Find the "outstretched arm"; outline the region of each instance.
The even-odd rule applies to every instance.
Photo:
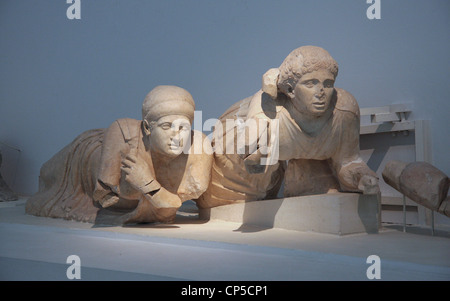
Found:
[[[359,131],[360,123],[359,116],[351,112],[340,112],[344,114],[341,132],[342,136],[340,140],[340,144],[337,148],[335,153],[331,159],[333,167],[335,171],[342,190],[346,191],[361,192],[365,194],[376,194],[379,192],[378,177],[375,172],[371,170],[359,156]]]

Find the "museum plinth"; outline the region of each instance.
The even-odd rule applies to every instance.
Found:
[[[245,225],[253,225],[263,227],[303,231],[309,231],[339,235],[362,233],[377,233],[381,225],[380,201],[378,195],[365,195],[354,193],[331,193],[327,194],[293,197],[249,202],[227,205],[206,209],[200,209],[200,219],[211,220],[218,220],[241,223]]]

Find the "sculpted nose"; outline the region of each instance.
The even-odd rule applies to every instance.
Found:
[[[321,83],[320,82],[317,86],[319,91],[322,92],[324,91],[324,85]]]
[[[316,85],[316,93],[319,97],[320,96],[324,94],[324,85],[321,83],[320,83]]]
[[[172,143],[179,146],[183,146],[183,140],[180,135],[180,131],[176,131],[171,137],[171,143]]]
[[[170,129],[171,136],[178,135],[180,132],[180,128],[173,125],[172,126]]]

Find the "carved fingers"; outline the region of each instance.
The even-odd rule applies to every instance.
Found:
[[[244,163],[247,170],[250,174],[255,174],[262,173],[266,170],[267,166],[268,165],[263,165],[261,164],[261,160],[264,156],[261,152],[259,148],[258,150],[248,156],[244,159]]]
[[[147,163],[141,158],[136,154],[130,153],[122,160],[122,164],[121,169],[125,176],[125,180],[136,189],[141,191],[144,193],[148,193],[155,190],[159,190],[160,186],[155,179]]]
[[[99,201],[100,205],[104,208],[110,207],[111,206],[115,204],[119,201],[119,197],[117,195],[113,194],[109,194],[100,200]]]
[[[132,154],[128,154],[122,161],[122,165],[121,170],[127,174],[130,174],[135,166],[137,165],[137,159],[136,155]]]

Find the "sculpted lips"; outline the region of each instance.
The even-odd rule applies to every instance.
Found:
[[[316,96],[316,99],[318,99],[318,101],[314,101],[313,103],[314,107],[319,108],[317,109],[321,109],[325,107],[325,103],[324,98],[325,98],[325,94],[321,94]]]
[[[170,149],[174,150],[172,149],[177,149],[183,146],[182,140],[179,140],[175,141],[170,141],[172,142],[167,145],[170,147]]]

